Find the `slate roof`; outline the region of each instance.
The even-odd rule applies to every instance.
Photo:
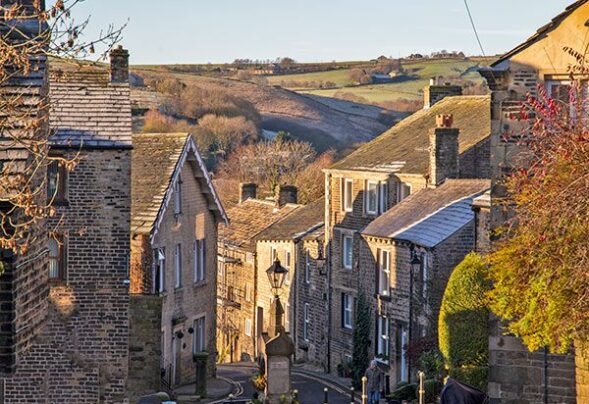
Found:
[[[468,179],[450,179],[437,188],[427,188],[410,196],[392,208],[367,226],[362,233],[366,235],[411,242],[424,247],[434,247],[475,218],[472,208],[473,199],[482,194],[490,188],[490,180]]]
[[[259,233],[256,237],[257,240],[293,240],[297,241],[319,228],[323,226],[325,217],[325,199],[321,198],[314,202],[295,210],[287,216],[271,225]]]
[[[561,13],[556,16],[547,24],[538,29],[537,32],[530,37],[524,42],[515,48],[501,56],[498,60],[491,64],[491,67],[494,67],[532,45],[538,41],[546,37],[546,35],[554,29],[565,19],[580,7],[589,2],[589,0],[579,0],[568,6],[562,13]]]
[[[255,237],[262,231],[274,223],[296,210],[300,208],[300,205],[290,204],[277,208],[274,202],[255,199],[249,199],[228,209],[227,214],[230,221],[230,226],[220,228],[218,237],[219,242],[251,251],[255,251]]]
[[[191,155],[195,158],[193,168],[199,171],[199,178],[202,187],[208,188],[205,194],[209,200],[209,206],[215,207],[214,211],[219,220],[226,220],[226,216],[214,189],[210,178],[199,154],[192,136],[186,133],[165,133],[163,134],[141,134],[133,135],[132,170],[132,192],[131,225],[132,232],[136,234],[153,234],[165,209],[170,198],[171,191],[181,168]]]
[[[342,170],[396,172],[411,174],[426,174],[429,166],[429,135],[436,126],[436,115],[441,114],[453,114],[455,127],[460,129],[459,142],[459,152],[463,153],[488,137],[491,131],[490,124],[490,96],[454,96],[445,98],[426,110],[420,110],[402,121],[373,140],[365,144],[345,158],[334,164],[330,169]]]
[[[111,83],[108,71],[103,68],[91,66],[72,66],[64,64],[51,65],[49,80],[49,92],[51,101],[50,118],[50,125],[53,132],[51,139],[52,145],[69,146],[118,147],[131,147],[132,125],[130,93],[129,83]]]

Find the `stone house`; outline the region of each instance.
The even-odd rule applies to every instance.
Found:
[[[326,220],[325,227],[329,265],[329,281],[332,292],[329,298],[330,315],[328,360],[330,373],[335,371],[336,367],[352,359],[353,311],[361,275],[365,270],[359,266],[359,249],[362,239],[359,233],[375,219],[408,196],[429,186],[439,184],[447,178],[489,178],[489,96],[448,96],[443,99],[437,87],[441,87],[447,96],[446,86],[433,86],[424,101],[429,107],[417,112],[326,170]],[[439,114],[440,127],[436,127]]]
[[[2,359],[0,401],[7,403],[37,402],[41,396],[46,402],[107,403],[128,403],[126,386],[129,379],[129,313],[132,309],[128,290],[130,237],[131,112],[128,81],[128,52],[120,48],[112,50],[110,72],[92,67],[59,65],[56,61],[46,70],[45,59],[41,56],[39,68],[26,77],[17,78],[13,84],[24,87],[32,98],[49,95],[50,152],[55,156],[69,158],[77,157],[78,165],[69,172],[61,165],[51,163],[46,176],[47,192],[44,197],[55,207],[57,215],[47,220],[43,229],[38,229],[45,246],[40,250],[37,245],[22,257],[3,252],[3,260],[11,261],[8,269],[2,276],[2,310],[12,309],[3,314]],[[40,32],[32,20],[22,28]]]
[[[270,326],[270,312],[274,296],[266,272],[276,259],[280,260],[282,266],[290,270],[280,295],[285,311],[285,327],[295,343],[294,361],[307,362],[326,370],[328,309],[327,304],[328,288],[324,254],[324,214],[325,200],[322,198],[310,204],[297,209],[284,218],[278,221],[258,234],[256,248],[258,269],[257,274],[257,290],[256,303],[259,325],[265,332]]]
[[[372,313],[372,354],[387,370],[389,387],[403,381],[416,381],[416,369],[411,367],[405,347],[420,340],[437,340],[438,318],[443,294],[452,271],[475,246],[475,216],[472,208],[473,200],[490,188],[490,181],[483,179],[449,179],[439,186],[427,188],[410,196],[373,221],[363,230],[359,256],[361,271],[360,288],[374,309]],[[421,264],[415,268],[411,263],[415,256]]]
[[[589,1],[581,0],[573,3],[562,13],[556,16],[526,41],[502,56],[488,68],[480,70],[491,90],[491,158],[492,184],[489,223],[491,233],[505,222],[509,213],[493,201],[504,196],[502,180],[516,164],[522,148],[518,141],[524,133],[526,123],[518,120],[521,104],[528,94],[538,95],[538,86],[543,86],[549,96],[564,104],[569,104],[569,91],[572,85],[569,68],[578,64],[577,60],[563,49],[567,47],[585,55],[589,15]],[[547,400],[551,402],[576,403],[574,356],[549,355],[542,352],[530,353],[517,338],[504,334],[500,324],[495,320],[489,341],[490,361],[489,395],[492,403],[511,403],[516,397],[518,403],[527,404]],[[588,82],[586,77],[576,77],[583,96],[587,94]],[[589,392],[582,391],[577,398],[589,401]]]
[[[158,360],[158,368],[164,369],[166,379],[173,385],[185,384],[195,380],[196,370],[193,353],[205,351],[209,353],[208,371],[211,376],[215,374],[216,348],[216,308],[217,228],[219,224],[227,224],[227,218],[199,152],[193,137],[185,133],[162,133],[133,135],[132,172],[131,245],[130,294],[153,294],[161,297],[161,322],[158,328],[161,333],[161,356]]]
[[[300,207],[297,203],[297,192],[295,187],[279,187],[273,200],[257,199],[257,184],[240,184],[240,202],[226,211],[231,225],[219,229],[218,243],[217,328],[217,338],[218,362],[252,361],[258,354],[257,342],[263,331],[264,317],[268,314],[256,311],[258,258],[256,252],[256,237],[260,232]]]

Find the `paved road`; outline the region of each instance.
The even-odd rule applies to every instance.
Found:
[[[297,373],[295,369],[293,373],[292,388],[299,391],[299,400],[301,404],[323,404],[324,388],[327,387],[328,391],[329,404],[350,404],[350,399],[348,395],[336,390],[337,386],[305,374]],[[251,398],[254,394],[254,390],[249,380],[256,370],[251,366],[247,365],[233,364],[235,365],[228,365],[218,366],[217,375],[233,381],[240,385],[243,392],[239,397],[241,399]]]

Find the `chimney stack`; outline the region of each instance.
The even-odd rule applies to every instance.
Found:
[[[256,199],[257,195],[257,185],[254,183],[240,183],[239,187],[239,191],[240,195],[239,203],[241,203],[247,200],[248,199]]]
[[[129,52],[120,45],[116,48],[110,51],[110,63],[111,83],[129,83]]]
[[[298,200],[298,190],[296,186],[282,186],[280,185],[276,187],[275,196],[276,203],[279,208],[287,204],[297,204]]]
[[[437,115],[436,122],[437,126],[430,135],[430,151],[429,178],[430,186],[435,187],[439,185],[449,178],[458,178],[459,174],[459,129],[453,127],[453,115]]]
[[[457,96],[462,95],[463,91],[462,87],[457,85],[451,85],[450,83],[446,83],[442,85],[438,85],[436,79],[432,78],[429,85],[424,88],[424,109],[428,109],[436,103],[449,96]]]

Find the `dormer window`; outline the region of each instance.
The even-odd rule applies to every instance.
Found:
[[[365,198],[365,213],[375,215],[378,213],[378,199],[379,183],[376,181],[366,181]]]
[[[182,183],[180,179],[178,179],[175,184],[174,187],[174,215],[178,215],[182,213]]]

